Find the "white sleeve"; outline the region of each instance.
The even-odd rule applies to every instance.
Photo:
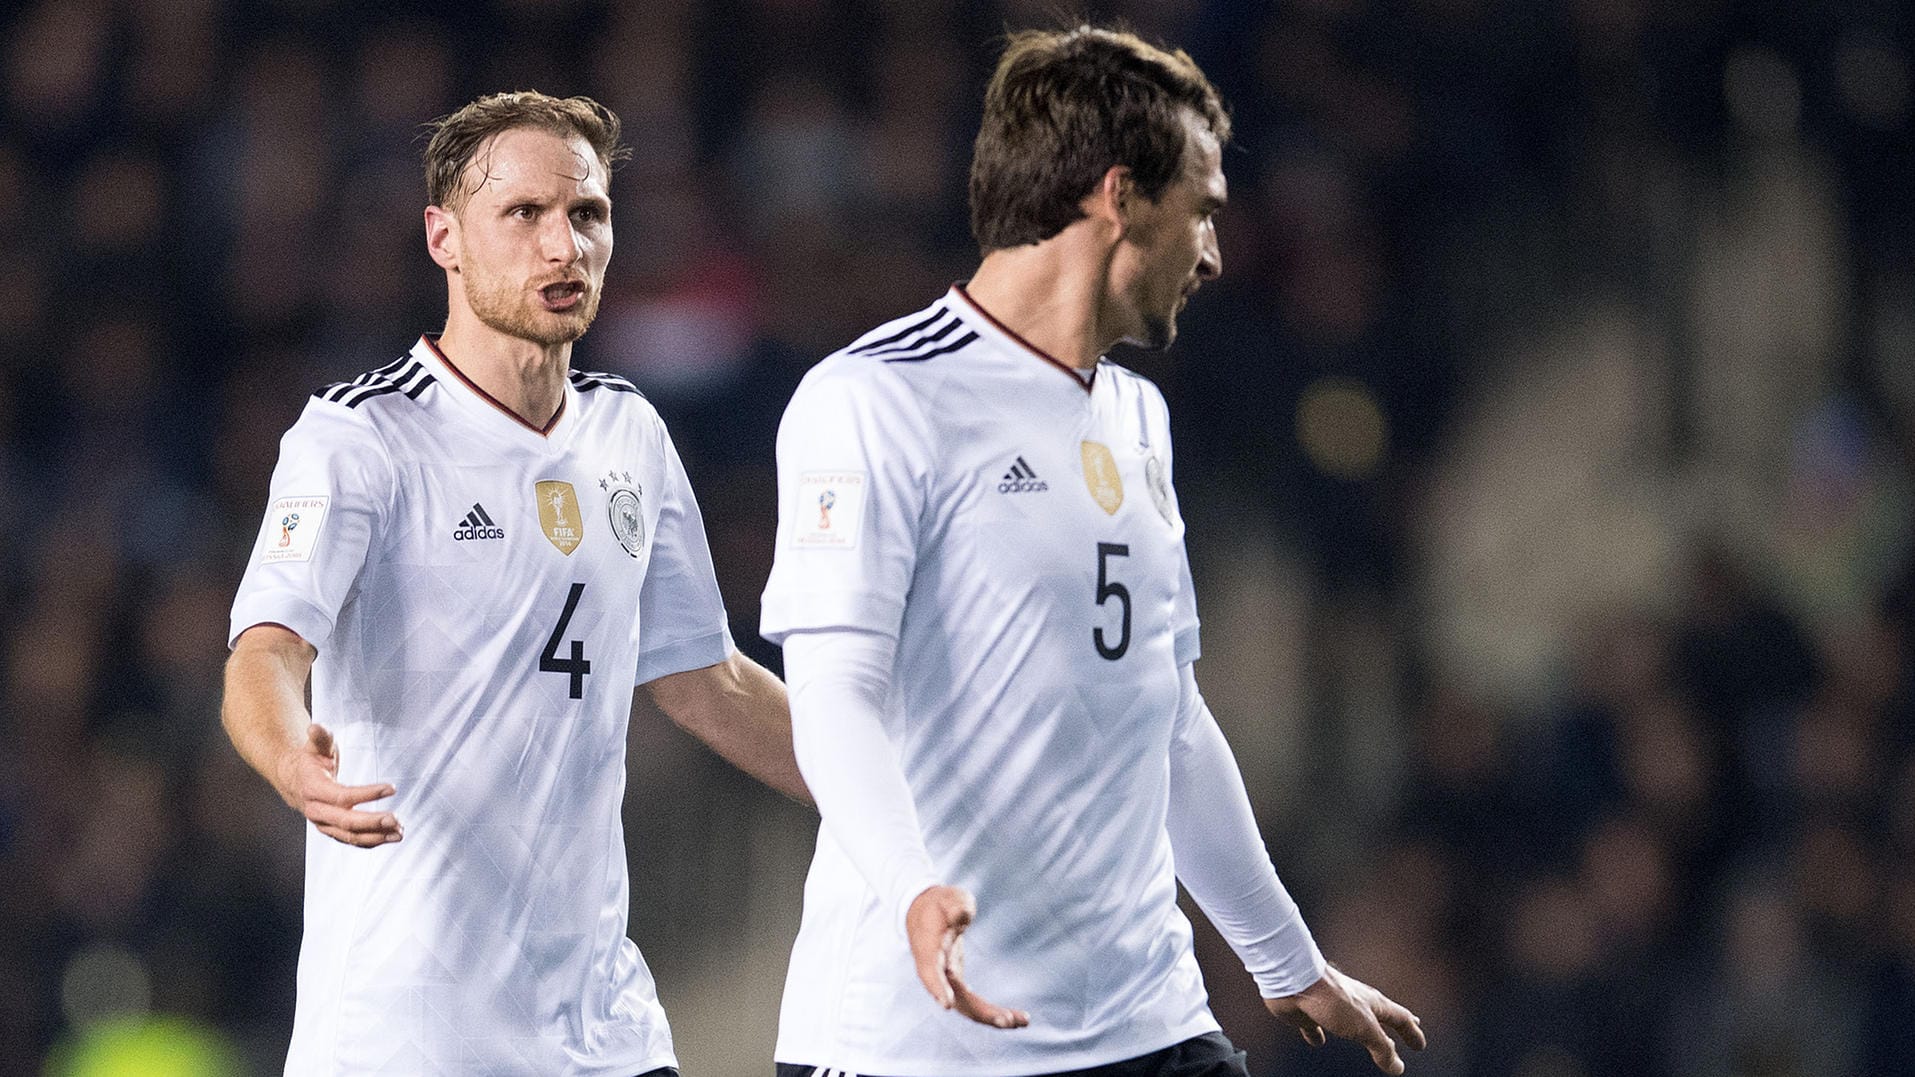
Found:
[[[640,643],[633,683],[641,685],[661,676],[711,666],[728,658],[734,647],[702,520],[692,488],[671,438],[661,422],[656,424],[664,463],[663,487],[656,492],[659,508],[650,560],[639,598]]]
[[[886,734],[880,717],[892,670],[896,640],[880,633],[853,629],[795,631],[784,638],[784,653],[796,759],[828,831],[893,915],[893,922],[901,936],[910,902],[940,879],[925,845],[897,749]]]
[[[1278,878],[1257,827],[1234,755],[1199,692],[1191,665],[1181,666],[1181,699],[1172,743],[1168,828],[1178,877],[1244,963],[1265,998],[1285,997],[1302,991],[1324,975],[1326,964],[1294,901]]]
[[[340,404],[313,398],[284,438],[270,484],[269,505],[230,614],[229,648],[248,627],[271,622],[290,628],[317,649],[322,649],[390,511],[397,483],[383,441],[363,416]]]
[[[899,379],[834,358],[814,369],[796,391],[782,419],[777,440],[779,507],[775,559],[762,601],[761,635],[775,643],[794,630],[856,627],[896,638],[912,580],[932,469],[931,436],[918,404]]]

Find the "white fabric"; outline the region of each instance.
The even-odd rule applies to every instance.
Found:
[[[882,907],[892,909],[893,928],[903,937],[905,916],[914,898],[940,881],[921,835],[920,825],[894,744],[884,735],[883,708],[895,653],[894,638],[864,629],[794,632],[784,638],[785,674],[790,695],[796,758],[824,823],[863,877],[873,883]]]
[[[422,339],[402,368],[366,385],[406,389],[314,399],[284,439],[271,487],[274,505],[326,502],[307,560],[280,554],[287,514],[269,514],[232,610],[232,639],[255,623],[283,623],[317,647],[312,710],[339,743],[342,783],[392,782],[398,794],[384,803],[405,825],[404,841],[365,851],[307,831],[305,922],[288,1074],[465,1073],[630,1074],[676,1063],[650,973],[625,932],[629,897],[620,817],[632,684],[723,660],[732,648],[697,506],[671,442],[653,408],[623,382],[573,376],[558,423],[542,436],[477,394]],[[569,484],[572,499],[555,508],[539,482]],[[580,583],[575,609],[561,630],[563,610]],[[568,555],[549,535],[577,541]]]
[[[1180,669],[1181,696],[1171,750],[1171,791],[1167,821],[1178,877],[1244,963],[1265,998],[1285,997],[1306,989],[1324,975],[1326,964],[1296,905],[1278,877],[1259,832],[1235,757],[1200,693],[1191,665]]]
[[[965,938],[968,980],[986,999],[1031,1012],[1031,1027],[1007,1033],[940,1010],[921,986],[896,922],[899,887],[881,867],[874,882],[857,864],[888,864],[894,854],[845,847],[864,818],[839,819],[829,793],[785,993],[776,1058],[782,1062],[934,1077],[1044,1073],[1108,1064],[1215,1030],[1179,908],[1167,816],[1171,792],[1171,742],[1180,709],[1179,669],[1198,657],[1196,612],[1170,473],[1168,421],[1161,395],[1147,380],[1106,362],[1088,387],[996,326],[955,289],[931,308],[878,329],[810,371],[788,408],[779,436],[780,516],[776,561],[764,596],[762,631],[773,642],[816,631],[868,630],[897,640],[880,716],[940,881],[972,890],[980,916]],[[878,758],[853,744],[870,724],[795,704],[806,740]],[[858,488],[858,533],[820,541],[838,528],[832,480]],[[902,813],[897,807],[873,813],[889,827]],[[1116,474],[1093,485],[1085,468]]]

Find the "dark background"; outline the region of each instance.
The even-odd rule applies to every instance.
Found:
[[[1204,688],[1237,749],[1276,860],[1330,954],[1418,1010],[1436,1046],[1410,1072],[1490,1077],[1875,1075],[1908,1072],[1915,1042],[1915,769],[1909,571],[1915,364],[1915,143],[1910,124],[1915,8],[1881,2],[1315,0],[1278,4],[1143,0],[1090,6],[1193,52],[1234,108],[1224,278],[1193,301],[1173,352],[1120,354],[1169,396],[1205,631]],[[57,0],[0,7],[0,722],[0,1073],[88,1073],[276,1073],[289,1029],[300,912],[301,822],[230,752],[217,721],[225,620],[283,432],[315,386],[387,363],[444,318],[443,278],[422,250],[419,123],[508,87],[595,95],[621,113],[637,155],[614,179],[618,242],[602,315],[574,362],[631,376],[667,416],[701,498],[740,645],[775,665],[755,630],[773,523],[772,439],[783,402],[807,366],[877,322],[919,308],[974,266],[962,195],[979,98],[1005,26],[1056,25],[1055,4],[818,0],[374,4],[352,0]],[[648,714],[635,722],[628,815],[636,938],[653,965],[690,1075],[764,1074],[813,822]],[[1307,1052],[1280,1037],[1226,948],[1200,935],[1217,1013],[1263,1073],[1360,1074],[1357,1050]]]

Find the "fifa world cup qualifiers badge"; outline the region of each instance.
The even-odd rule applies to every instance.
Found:
[[[612,530],[621,545],[633,558],[641,556],[646,536],[642,504],[642,485],[635,482],[628,471],[610,471],[597,482],[607,496],[607,511]]]
[[[801,476],[790,542],[797,547],[851,549],[857,546],[866,485],[866,474],[861,471],[807,472]]]
[[[267,564],[310,561],[313,555],[329,502],[329,497],[316,495],[280,498],[269,507],[260,548],[260,563]]]

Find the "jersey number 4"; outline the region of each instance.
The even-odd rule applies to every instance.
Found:
[[[584,583],[573,583],[558,621],[552,631],[539,660],[538,667],[540,671],[568,674],[570,678],[569,693],[571,699],[582,699],[584,679],[591,671],[591,663],[585,658],[583,641],[570,640],[570,655],[566,658],[559,658],[558,650],[570,620],[574,614],[585,587]]]
[[[1109,578],[1109,558],[1128,556],[1128,544],[1105,543],[1097,543],[1098,568],[1097,581],[1097,605],[1103,607],[1112,597],[1118,601],[1122,613],[1117,642],[1113,645],[1109,644],[1103,626],[1093,627],[1093,642],[1098,654],[1106,660],[1115,661],[1123,657],[1130,643],[1132,610],[1130,593],[1124,585]]]

